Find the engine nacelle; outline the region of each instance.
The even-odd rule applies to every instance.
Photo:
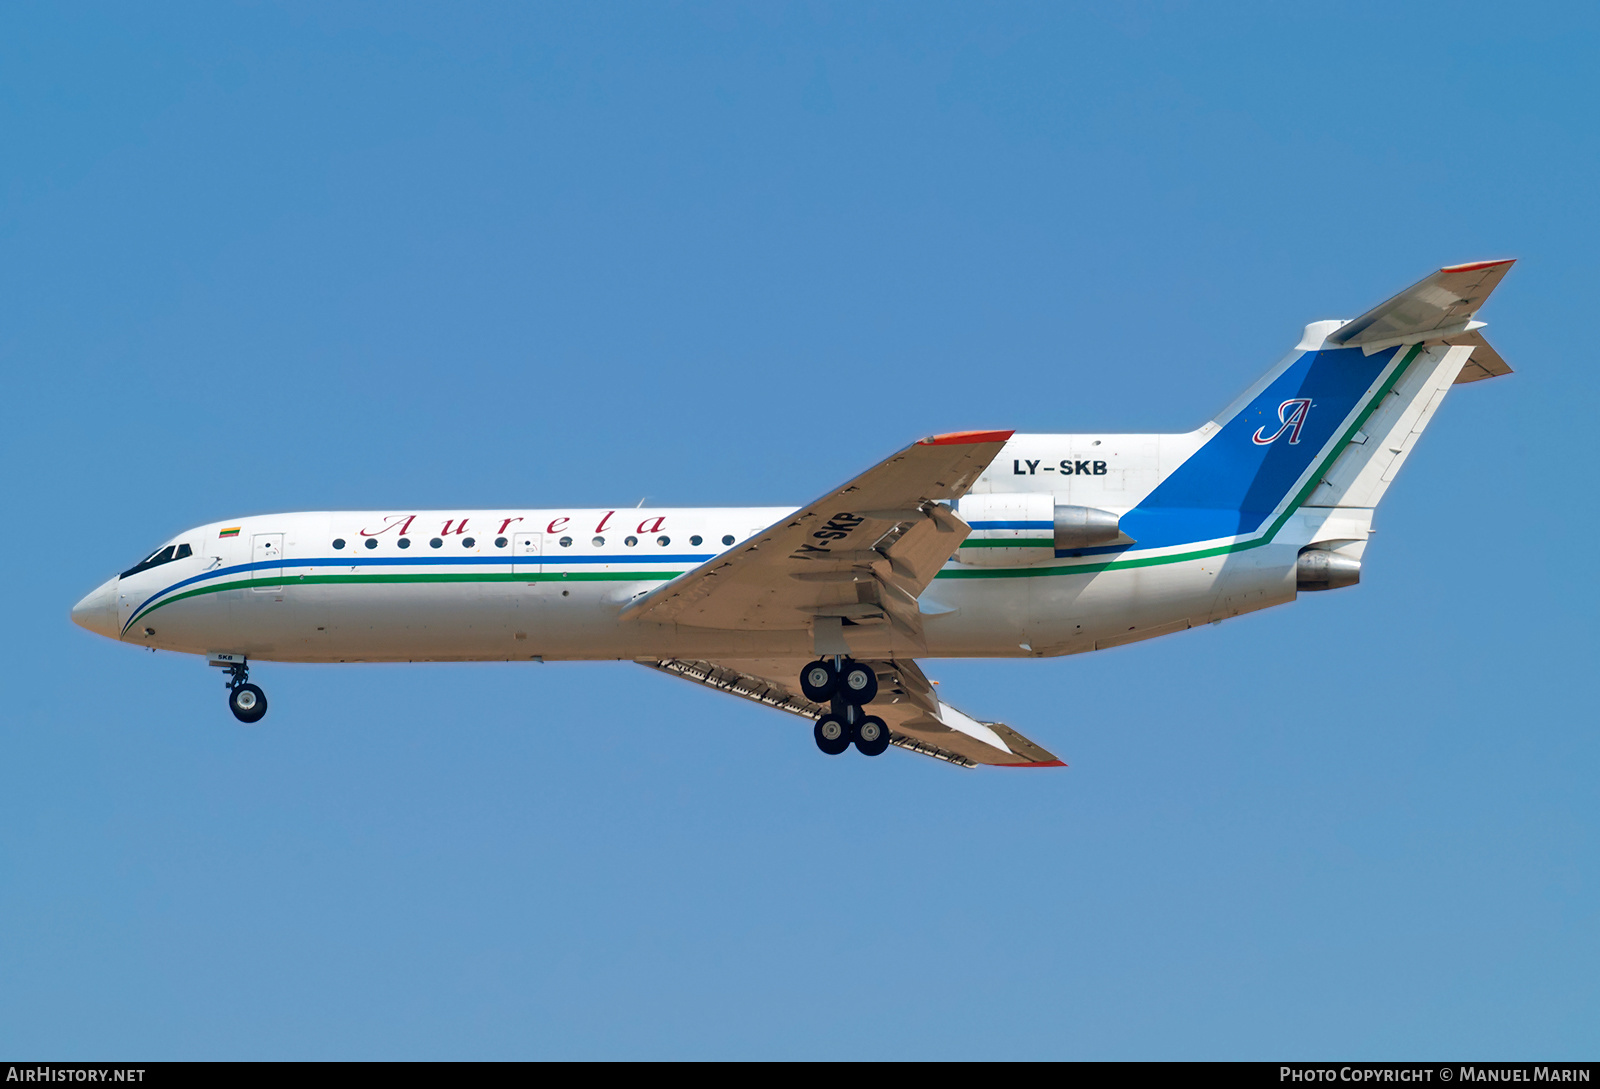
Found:
[[[1118,515],[1101,509],[1057,504],[1054,508],[1054,536],[1055,548],[1065,550],[1097,546],[1113,543],[1121,537]]]
[[[973,529],[959,550],[956,559],[967,566],[1013,566],[1038,564],[1054,559],[1058,550],[1070,550],[1111,543],[1120,539],[1119,516],[1107,510],[1056,504],[1052,493],[996,493],[964,496],[959,503],[959,514]]]
[[[1296,562],[1296,588],[1300,591],[1317,591],[1342,588],[1360,583],[1360,560],[1314,546],[1301,551]]]

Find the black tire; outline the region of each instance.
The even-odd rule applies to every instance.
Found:
[[[878,691],[878,683],[875,671],[870,666],[847,660],[839,680],[837,689],[839,698],[857,706],[866,705],[874,699]]]
[[[814,738],[818,748],[827,755],[834,756],[842,754],[851,744],[851,732],[849,724],[841,717],[833,714],[825,714],[817,722],[814,728]]]
[[[838,677],[831,663],[823,659],[819,659],[805,666],[800,673],[800,688],[807,699],[817,703],[824,703],[831,699],[838,684]],[[820,684],[813,681],[820,675],[825,675],[825,680]]]
[[[257,722],[266,714],[268,706],[264,692],[256,685],[247,683],[237,686],[230,691],[228,702],[230,710],[240,722],[248,724]]]
[[[858,751],[867,756],[878,756],[885,752],[890,745],[890,730],[883,721],[875,716],[867,716],[856,723],[856,734],[855,743]]]

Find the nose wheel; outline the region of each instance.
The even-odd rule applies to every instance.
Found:
[[[241,662],[226,668],[230,678],[224,684],[229,691],[228,706],[235,718],[242,723],[251,724],[259,721],[266,714],[268,707],[266,696],[261,688],[249,682],[247,663]]]
[[[229,708],[237,719],[244,723],[255,723],[265,715],[267,708],[267,701],[263,691],[257,685],[245,683],[231,689],[228,699]]]

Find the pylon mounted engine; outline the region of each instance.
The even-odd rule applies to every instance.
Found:
[[[960,563],[975,566],[1010,566],[1038,564],[1054,559],[1058,550],[1071,550],[1110,544],[1122,540],[1117,513],[1089,507],[1056,504],[1052,493],[1034,493],[994,493],[964,496],[959,503],[959,514],[974,530],[956,554]]]

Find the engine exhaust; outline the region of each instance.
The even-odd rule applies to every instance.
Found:
[[[1312,547],[1300,552],[1296,565],[1297,591],[1318,591],[1342,588],[1360,583],[1360,561],[1328,550]]]

